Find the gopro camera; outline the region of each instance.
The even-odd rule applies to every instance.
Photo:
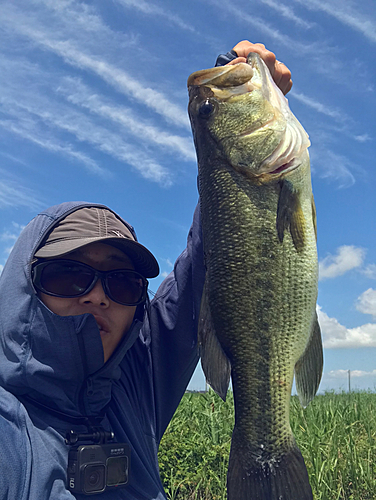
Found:
[[[73,447],[69,450],[67,478],[69,490],[76,493],[82,493],[88,495],[101,493],[108,489],[119,488],[126,486],[129,478],[130,456],[130,448],[128,444],[122,443],[105,443],[101,444],[85,444]]]

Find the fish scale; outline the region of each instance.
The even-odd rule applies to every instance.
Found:
[[[189,111],[198,159],[200,201],[202,220],[206,274],[199,324],[199,340],[203,368],[208,382],[221,397],[225,398],[231,372],[235,409],[235,424],[232,439],[227,483],[229,500],[309,500],[312,495],[304,462],[291,431],[289,420],[289,404],[295,367],[298,393],[305,406],[316,392],[322,371],[322,345],[315,309],[317,294],[317,260],[315,222],[308,155],[305,151],[309,143],[304,130],[275,90],[267,69],[259,57],[253,54],[248,59],[249,67],[238,65],[195,72],[188,80],[190,95]],[[254,74],[263,83],[261,87],[253,83]],[[240,68],[239,85],[235,90],[237,72]],[[226,82],[231,76],[231,86]]]

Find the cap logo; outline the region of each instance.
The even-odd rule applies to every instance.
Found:
[[[116,230],[114,230],[110,231],[118,237],[125,238],[125,237],[121,232]]]

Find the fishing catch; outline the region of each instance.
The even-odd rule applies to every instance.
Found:
[[[235,405],[235,424],[232,437],[227,483],[228,500],[307,500],[313,498],[304,461],[290,428],[289,410],[294,371],[297,391],[302,405],[306,406],[315,395],[321,378],[323,362],[321,335],[316,313],[318,271],[316,241],[316,214],[312,192],[308,148],[310,144],[308,136],[289,108],[287,100],[275,84],[265,64],[257,54],[250,52],[247,62],[194,72],[188,79],[189,97],[189,112],[198,160],[200,197],[206,272],[199,323],[199,341],[202,364],[207,382],[225,400],[231,375]]]

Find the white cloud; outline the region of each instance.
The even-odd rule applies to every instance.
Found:
[[[1,179],[4,175],[4,171],[0,170],[0,204],[0,208],[17,207],[25,207],[33,211],[40,209],[43,205],[42,201],[37,196],[30,188],[23,186],[17,182],[10,179],[9,178]]]
[[[134,8],[145,14],[154,16],[156,15],[162,17],[178,27],[178,28],[192,32],[196,32],[195,28],[185,22],[178,16],[167,10],[152,3],[148,2],[144,0],[114,0],[121,5],[125,7],[129,7]]]
[[[334,278],[342,275],[349,271],[362,265],[365,257],[365,249],[349,245],[345,245],[337,248],[337,255],[329,255],[319,262],[319,279],[321,280],[329,278]]]
[[[12,243],[11,246],[4,246],[4,247],[0,245],[0,256],[1,262],[5,262],[12,250],[15,243],[25,226],[16,222],[12,221],[11,225],[11,229],[6,228],[0,235],[0,241],[10,243]],[[2,271],[4,266],[4,265],[0,263],[0,275]],[[6,258],[1,257],[6,255]],[[1,190],[1,183],[0,188]],[[1,208],[1,203],[0,206]]]
[[[313,173],[321,178],[330,180],[336,182],[339,189],[349,188],[355,184],[355,178],[351,171],[355,166],[346,156],[336,153],[324,146],[317,143],[317,134],[316,136],[316,143],[310,149],[311,164]]]
[[[24,139],[33,143],[46,150],[60,154],[74,161],[82,163],[93,173],[104,175],[107,171],[101,167],[87,155],[74,149],[70,144],[65,144],[55,137],[51,136],[51,132],[41,131],[39,126],[35,119],[29,116],[24,115],[23,117],[19,116],[14,120],[0,120],[0,126],[7,131],[19,136]],[[15,115],[14,110],[9,113]]]
[[[340,379],[348,379],[349,371],[350,370],[339,369],[337,370],[332,370],[326,373],[326,376],[331,378]],[[355,370],[351,370],[350,373],[351,378],[354,377],[360,378],[362,377],[375,376],[376,374],[376,370],[369,371]]]
[[[368,347],[376,347],[376,323],[371,323],[366,324],[353,328],[347,328],[343,325],[340,324],[336,318],[330,318],[318,305],[317,311],[323,339],[323,344],[325,348],[345,348]]]
[[[371,42],[376,42],[376,20],[372,15],[368,15],[362,7],[362,5],[346,0],[311,0],[308,2],[305,0],[293,0],[310,10],[320,10],[335,18],[340,22],[361,33]],[[363,7],[366,7],[365,2]]]
[[[55,100],[50,96],[41,92],[29,94],[26,90],[17,97],[11,89],[7,89],[8,93],[1,98],[2,113],[9,115],[7,120],[0,120],[0,126],[8,131],[32,142],[43,148],[84,164],[90,172],[108,177],[112,175],[110,171],[101,167],[85,153],[78,151],[76,147],[71,144],[72,139],[92,146],[96,149],[132,166],[145,178],[165,186],[171,185],[171,176],[165,167],[161,165],[141,147],[124,139],[125,134],[118,127],[114,130],[96,123],[90,116],[81,112],[80,108],[75,109],[70,105]],[[73,136],[67,138],[66,131]]]
[[[368,278],[372,279],[376,279],[376,264],[370,264],[365,267],[365,268],[361,270],[362,274],[363,274]]]
[[[166,263],[169,267],[173,268],[174,264],[170,259],[165,259]]]
[[[165,264],[169,270],[161,272],[160,275],[161,276],[164,278],[168,276],[173,269],[174,265],[174,263],[168,258],[162,258],[161,261],[163,261]]]
[[[118,90],[134,98],[140,103],[148,107],[159,114],[164,118],[178,126],[189,129],[189,122],[185,110],[173,103],[160,92],[144,84],[130,75],[130,74],[114,66],[102,59],[86,54],[75,48],[67,42],[54,42],[49,40],[41,39],[40,43],[62,57],[67,62],[82,69],[92,71]],[[30,35],[32,37],[36,35],[31,32]]]
[[[216,9],[220,9],[225,12],[225,14],[235,18],[247,25],[249,31],[253,27],[270,39],[275,41],[282,45],[291,49],[292,48],[301,54],[313,54],[323,50],[323,44],[312,44],[310,45],[302,43],[281,32],[277,27],[272,25],[264,19],[254,15],[254,13],[248,15],[244,8],[240,8],[234,5],[233,2],[225,0],[205,0],[209,3],[213,4]]]
[[[91,89],[76,78],[66,78],[57,90],[64,95],[69,102],[82,107],[97,115],[101,116],[125,127],[126,131],[138,139],[145,136],[146,141],[160,146],[173,152],[177,152],[187,160],[195,160],[196,156],[191,137],[182,137],[168,132],[158,127],[152,125],[145,120],[135,114],[135,112],[129,108],[110,102],[104,98],[94,93]]]
[[[2,117],[0,126],[9,133],[16,135],[41,147],[83,165],[92,173],[111,176],[110,167],[104,168],[92,158],[99,151],[131,166],[145,178],[165,186],[171,186],[174,174],[165,167],[167,153],[177,155],[185,161],[196,161],[186,109],[176,104],[169,95],[156,90],[155,82],[145,84],[140,80],[138,71],[136,79],[131,73],[130,65],[124,64],[126,55],[132,52],[132,60],[137,59],[138,52],[131,38],[106,26],[94,8],[86,4],[63,0],[39,0],[32,8],[16,0],[5,6],[0,17],[0,27],[17,42],[27,40],[28,51],[42,48],[49,58],[54,58],[55,54],[71,66],[67,69],[63,64],[55,72],[41,62],[37,65],[19,57],[15,64],[11,56],[0,59],[0,73],[5,70],[7,87],[3,89],[0,98]],[[174,125],[173,133],[140,118],[140,114],[94,92],[78,78],[63,78],[66,72],[72,72],[72,66],[79,69],[81,78],[92,78],[93,73],[118,91],[128,96],[131,105],[150,114],[150,110],[157,113]],[[181,137],[175,132],[178,127],[184,129]],[[108,85],[100,87],[107,93]],[[60,85],[60,93],[55,92]]]
[[[365,133],[365,134],[355,136],[354,139],[359,142],[364,143],[362,142],[367,142],[372,140],[371,136],[369,134]]]
[[[6,230],[2,233],[0,235],[0,240],[11,240],[15,241],[18,237],[19,236]]]
[[[121,69],[116,64],[119,58],[119,52],[129,53],[130,49],[136,50],[139,44],[129,36],[121,35],[104,24],[93,8],[81,3],[60,1],[45,0],[41,2],[50,10],[31,9],[25,11],[25,3],[18,8],[16,2],[10,5],[2,6],[2,14],[0,18],[0,24],[4,29],[27,38],[35,44],[59,56],[67,63],[75,67],[95,74],[101,78],[108,84],[159,114],[168,121],[187,130],[191,129],[185,109],[177,105],[160,91],[136,78],[128,71]]]
[[[28,37],[34,42],[46,49],[58,55],[67,63],[81,69],[94,73],[119,91],[134,98],[140,103],[146,106],[159,114],[167,120],[185,129],[189,129],[189,122],[185,110],[171,101],[162,93],[144,84],[135,78],[129,73],[119,68],[97,55],[92,55],[81,48],[76,48],[73,40],[55,40],[48,35],[52,34],[34,28],[32,24],[20,23],[13,27],[19,31],[19,33]]]
[[[371,314],[376,321],[376,290],[370,288],[362,293],[358,298],[356,302],[356,309],[361,312],[365,314]]]
[[[302,93],[296,92],[298,91],[292,90],[291,96],[298,100],[307,106],[326,116],[332,118],[338,122],[343,122],[348,120],[350,118],[341,110],[332,108],[326,104],[323,104],[315,99]]]
[[[296,15],[291,7],[286,5],[279,2],[275,2],[274,0],[262,0],[260,1],[270,7],[276,11],[283,17],[293,22],[298,26],[306,29],[310,29],[316,25],[308,22],[301,18]]]

